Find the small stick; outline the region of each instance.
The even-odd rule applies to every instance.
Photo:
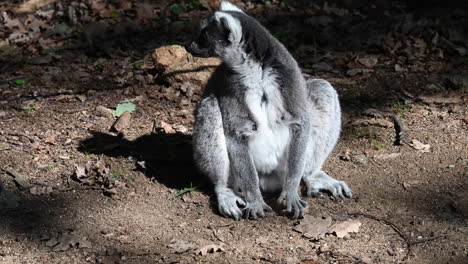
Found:
[[[21,189],[25,189],[31,187],[31,186],[26,180],[24,177],[14,170],[10,168],[3,168],[2,170],[7,174],[14,178],[13,179],[13,180],[17,186]]]
[[[407,251],[406,255],[402,258],[403,261],[407,259],[412,249],[412,245],[414,244],[410,238],[395,224],[388,220],[377,217],[369,214],[357,212],[351,212],[353,213],[348,213],[348,215],[357,216],[361,216],[377,221],[382,222],[393,228],[394,230],[405,242],[407,246]]]

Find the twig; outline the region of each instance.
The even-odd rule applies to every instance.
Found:
[[[14,132],[8,133],[7,131],[7,135],[20,137],[24,137],[28,139],[32,142],[36,141],[35,140],[35,139],[29,136],[24,133],[20,132]]]
[[[26,189],[32,186],[28,183],[24,177],[17,172],[11,168],[4,167],[6,168],[2,168],[2,169],[6,174],[11,176],[12,178],[13,176],[13,180],[17,186],[21,189]]]
[[[441,236],[436,236],[424,239],[418,240],[414,240],[410,243],[413,245],[421,244],[424,243],[438,239],[444,237],[444,236],[439,235]]]
[[[1,170],[12,177],[13,177],[13,180],[18,187],[22,190],[30,188],[35,186],[44,187],[49,187],[56,190],[65,192],[73,190],[73,188],[65,188],[43,183],[30,183],[20,174],[11,168],[2,168]]]
[[[415,240],[411,239],[408,235],[403,232],[400,227],[388,220],[377,217],[369,214],[357,212],[351,212],[353,213],[348,213],[348,215],[357,216],[361,216],[377,221],[382,222],[393,228],[395,232],[403,238],[406,243],[407,247],[407,252],[403,258],[402,261],[408,260],[407,259],[412,251],[412,246],[424,243],[438,239],[443,237],[445,236],[436,236],[425,239],[419,240]]]
[[[369,214],[358,212],[351,212],[353,213],[348,213],[348,215],[357,216],[361,216],[377,221],[382,222],[393,228],[392,229],[405,241],[405,242],[407,246],[407,252],[405,256],[404,256],[402,260],[406,260],[411,252],[413,243],[412,242],[408,235],[403,232],[400,227],[388,220],[377,217]]]
[[[397,145],[401,145],[406,142],[408,136],[407,132],[404,127],[403,123],[400,118],[396,115],[393,115],[392,117],[392,121],[393,120],[396,133],[396,138],[394,144]]]

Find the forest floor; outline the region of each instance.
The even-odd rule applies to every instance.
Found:
[[[306,219],[292,220],[279,214],[280,206],[263,219],[235,221],[218,215],[211,185],[195,170],[191,157],[192,116],[200,95],[164,81],[151,56],[155,48],[170,44],[180,44],[190,38],[199,18],[208,15],[215,1],[157,1],[141,4],[135,1],[55,1],[38,9],[14,10],[20,6],[16,1],[1,3],[0,82],[0,263],[407,263],[468,263],[468,117],[467,113],[468,69],[467,37],[468,11],[453,8],[434,19],[432,10],[413,10],[396,1],[380,1],[384,6],[369,6],[362,0],[360,6],[343,6],[318,2],[312,5],[298,1],[295,7],[276,1],[257,2],[236,1],[249,13],[257,18],[291,50],[308,77],[328,79],[339,92],[343,110],[343,131],[339,142],[323,169],[332,176],[348,183],[355,195],[351,199],[336,201],[326,194],[318,198],[305,198],[309,205]],[[106,111],[128,101],[136,107],[127,126],[119,133],[110,130],[116,118]],[[311,233],[327,220],[350,227],[342,237],[336,232]],[[267,203],[274,205],[275,195],[267,195]],[[403,138],[397,133],[402,123],[404,130]]]

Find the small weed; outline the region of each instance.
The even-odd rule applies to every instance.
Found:
[[[407,111],[411,110],[411,106],[404,103],[398,102],[392,105],[392,108],[399,110],[403,110]]]
[[[381,142],[380,142],[376,139],[371,139],[371,141],[375,149],[378,150],[382,149],[383,146]]]
[[[185,11],[184,7],[181,7],[183,6],[177,4],[173,4],[170,8],[170,10],[173,14],[177,16],[184,12]]]
[[[187,8],[188,12],[189,11],[197,9],[200,9],[201,5],[200,0],[192,0],[188,3]]]
[[[140,68],[146,63],[142,62],[136,62],[134,65],[135,68]]]
[[[94,69],[97,71],[102,72],[105,68],[105,66],[101,64],[96,64],[98,65],[95,65]]]
[[[19,79],[17,80],[15,80],[15,84],[20,85],[24,85],[26,83],[25,80]]]
[[[112,16],[115,17],[119,17],[120,15],[120,14],[119,10],[113,10],[111,13]]]
[[[118,171],[114,170],[109,173],[109,174],[111,178],[115,180],[119,180],[123,179],[123,178],[125,175]]]
[[[24,106],[20,108],[22,110],[27,112],[31,112],[36,110],[38,109],[34,106]]]
[[[194,190],[198,188],[196,186],[192,186],[192,184],[190,184],[190,187],[187,187],[181,190],[177,193],[175,197],[179,197],[187,193],[194,191]]]

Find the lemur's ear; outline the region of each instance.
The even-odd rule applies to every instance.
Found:
[[[226,1],[222,1],[220,5],[219,11],[228,11],[243,12],[240,8],[231,3]]]
[[[242,39],[242,29],[240,21],[228,13],[217,11],[219,12],[215,12],[215,18],[224,32],[227,39],[228,40],[232,43],[240,43]]]
[[[229,40],[229,37],[231,33],[231,28],[228,21],[225,17],[221,17],[219,21],[220,24],[223,30],[224,34],[226,40]]]

